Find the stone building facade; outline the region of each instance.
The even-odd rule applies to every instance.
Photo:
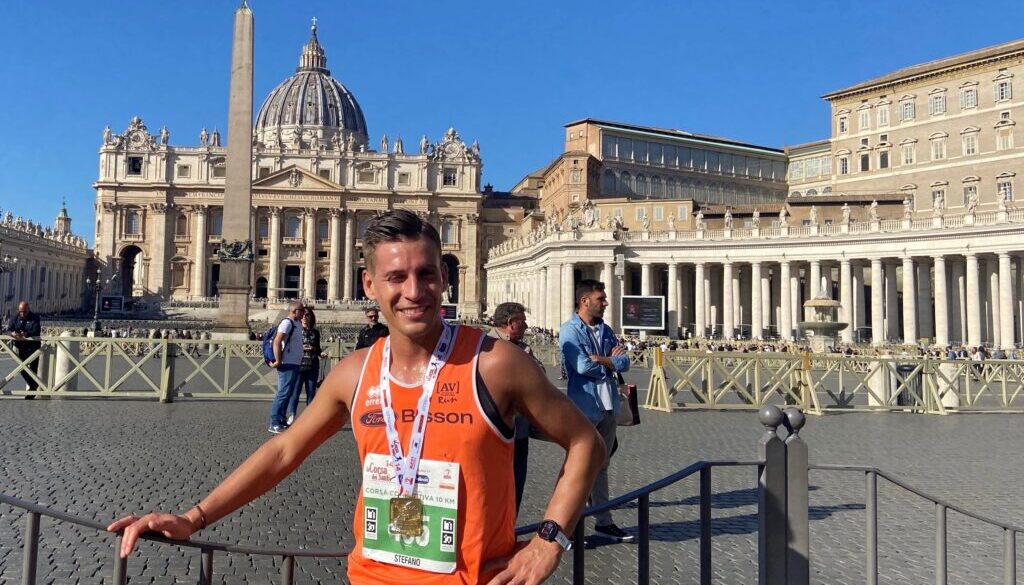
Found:
[[[1017,172],[1024,172],[1024,150],[1015,121],[1024,103],[1019,77],[1024,74],[1024,41],[1017,41],[909,68],[826,95],[833,109],[831,138],[781,150],[675,131],[590,120],[568,124],[564,154],[517,186],[537,196],[544,216],[487,253],[487,306],[514,299],[530,307],[532,323],[554,329],[571,313],[573,284],[582,278],[597,278],[609,284],[612,325],[619,326],[616,311],[622,294],[662,295],[666,298],[668,334],[699,337],[792,339],[802,335],[803,302],[822,293],[841,301],[842,341],[989,345],[1013,348],[1024,339],[1024,209],[1017,209]]]
[[[20,301],[28,301],[36,313],[50,313],[82,309],[86,294],[86,267],[90,256],[85,240],[71,232],[71,219],[63,205],[52,226],[44,226],[28,221],[8,210],[0,215],[0,319],[14,314]]]
[[[256,116],[254,132],[252,227],[255,257],[251,279],[256,299],[303,298],[334,303],[361,299],[361,236],[370,218],[388,209],[412,209],[434,224],[442,235],[444,260],[452,277],[448,299],[458,304],[463,314],[480,314],[480,270],[481,158],[478,144],[466,144],[453,128],[433,141],[425,135],[407,146],[400,136],[385,136],[371,144],[363,112],[352,93],[330,75],[324,50],[318,42],[315,24],[295,74],[271,91]],[[120,135],[106,128],[99,154],[100,172],[96,183],[96,256],[110,271],[119,274],[127,295],[164,298],[217,297],[226,148],[218,130],[202,129],[198,145],[172,145],[166,127],[154,133],[136,116]]]

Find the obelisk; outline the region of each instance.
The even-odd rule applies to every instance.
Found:
[[[253,82],[253,14],[244,0],[241,6],[235,13],[233,37],[227,135],[226,177],[223,200],[222,243],[217,255],[220,263],[219,294],[219,307],[214,329],[218,337],[247,339],[249,334],[248,317],[248,305],[253,248],[251,231],[251,185]]]

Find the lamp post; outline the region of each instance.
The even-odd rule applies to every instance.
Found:
[[[90,278],[86,280],[87,286],[91,286],[94,291],[94,304],[93,327],[94,336],[98,336],[101,330],[101,322],[99,317],[101,293],[105,285],[112,283],[116,280],[116,274],[105,281],[102,277],[102,266],[97,266],[95,278]]]

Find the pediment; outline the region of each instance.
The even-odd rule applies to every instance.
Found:
[[[329,190],[334,191],[339,190],[341,186],[297,166],[292,165],[253,182],[253,189],[282,190],[317,191]]]

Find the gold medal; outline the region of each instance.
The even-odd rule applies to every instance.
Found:
[[[395,497],[390,499],[389,505],[390,515],[390,523],[389,528],[390,532],[406,537],[416,537],[422,534],[423,504],[421,499],[417,497]]]

